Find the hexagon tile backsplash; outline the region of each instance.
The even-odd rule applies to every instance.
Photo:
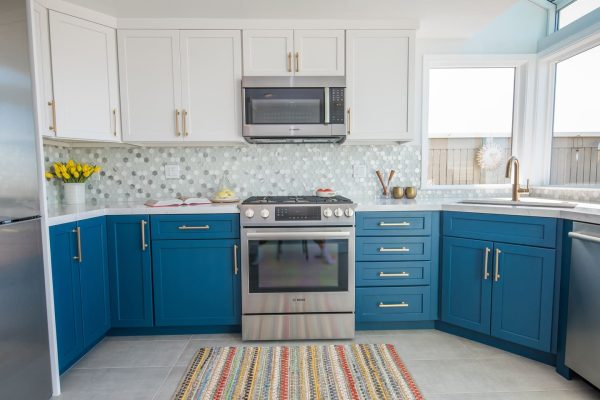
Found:
[[[307,194],[319,187],[332,187],[344,196],[365,198],[375,196],[381,191],[374,171],[395,169],[397,173],[391,185],[408,186],[418,186],[420,181],[421,151],[419,146],[398,144],[361,146],[317,145],[254,145],[235,147],[122,147],[67,148],[48,145],[44,145],[46,168],[54,161],[71,159],[100,165],[104,169],[99,175],[90,179],[86,185],[88,201],[143,201],[149,198],[170,198],[179,194],[209,197],[214,194],[225,174],[242,199],[251,195]],[[48,183],[48,199],[50,203],[59,202],[62,195],[62,185],[57,181]],[[164,166],[177,164],[180,168],[180,179],[165,179]],[[365,176],[354,176],[354,166],[365,171]]]

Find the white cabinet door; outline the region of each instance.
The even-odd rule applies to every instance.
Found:
[[[393,30],[351,30],[346,32],[347,108],[349,140],[386,141],[401,141],[412,140],[412,114],[414,46],[414,35],[413,31]]]
[[[181,141],[183,137],[181,119],[181,81],[179,35],[179,30],[118,30],[119,66],[123,123],[123,141],[142,142]]]
[[[181,57],[183,108],[185,128],[184,135],[184,140],[188,141],[211,142],[229,142],[242,141],[241,126],[241,39],[240,31],[232,30],[191,30],[181,32]]]
[[[345,72],[344,59],[344,30],[294,30],[294,67],[295,75],[300,76],[343,76]]]
[[[293,30],[243,30],[243,56],[244,76],[289,76],[293,75]]]
[[[118,83],[116,40],[115,30],[111,28],[50,10],[50,29],[53,84],[56,113],[56,127],[57,137],[82,140],[120,141]]]
[[[53,104],[54,98],[52,84],[52,75],[50,51],[49,22],[48,24],[48,10],[37,3],[33,3],[33,38],[35,58],[35,81],[37,92],[38,132],[43,136],[50,137],[55,137],[55,131],[53,113]]]

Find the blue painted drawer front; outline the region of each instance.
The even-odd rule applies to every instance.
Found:
[[[202,214],[200,215],[163,215],[151,216],[151,234],[153,240],[160,239],[207,239],[230,238],[239,238],[239,214]]]
[[[386,322],[430,320],[429,312],[430,290],[429,286],[423,286],[419,287],[400,287],[378,288],[356,288],[356,322]]]
[[[431,237],[356,237],[356,261],[390,261],[429,260],[431,257]]]
[[[430,279],[431,261],[398,261],[394,262],[356,262],[356,286],[400,286],[423,285],[429,285]]]
[[[129,215],[125,216],[107,216],[109,267],[111,302],[111,319],[113,327],[148,327],[154,325],[153,316],[152,275],[151,252],[151,245],[149,224],[150,220],[148,215]],[[142,229],[144,229],[146,248],[142,247]]]
[[[500,243],[495,243],[495,249],[501,251],[498,266],[499,279],[493,284],[492,299],[492,319],[491,332],[493,336],[540,350],[549,352],[551,349],[555,270],[555,250]]]
[[[522,244],[556,248],[556,239],[557,223],[556,219],[551,218],[529,217],[457,212],[444,212],[443,221],[443,235],[470,238],[508,243]]]
[[[431,213],[407,212],[358,212],[356,215],[356,236],[426,236],[431,234],[432,224],[431,217]]]
[[[234,245],[239,245],[239,240],[229,239],[218,240],[153,240],[152,246],[155,317],[155,326],[182,326],[227,325],[240,324],[240,295],[239,252],[237,256],[238,274],[234,269]]]

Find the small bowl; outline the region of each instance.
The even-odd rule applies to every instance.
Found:
[[[407,199],[412,199],[416,198],[417,194],[417,188],[415,187],[406,187],[405,190],[405,195]]]
[[[404,188],[399,186],[396,186],[392,188],[392,194],[393,198],[398,199],[400,199],[404,197]]]

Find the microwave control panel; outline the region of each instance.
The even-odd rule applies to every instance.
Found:
[[[329,92],[330,102],[330,117],[329,119],[331,124],[344,124],[345,108],[345,98],[344,94],[345,90],[344,88],[330,88]]]

